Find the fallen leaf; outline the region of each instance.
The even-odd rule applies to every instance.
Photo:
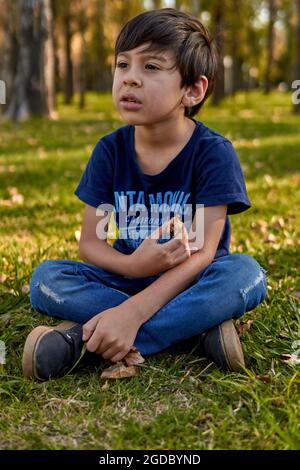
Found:
[[[33,146],[37,145],[38,144],[38,140],[34,138],[30,137],[27,139],[27,141],[28,145]]]
[[[132,366],[140,364],[145,362],[145,360],[139,352],[135,347],[132,347],[125,357],[123,359],[125,362],[127,366]]]
[[[258,375],[257,374],[256,379],[265,383],[270,383],[271,381],[271,377],[268,375]]]
[[[75,240],[76,238],[77,242],[79,242],[81,237],[81,232],[80,230],[76,230],[74,234],[75,236]]]
[[[284,218],[280,216],[281,217],[276,216],[272,216],[270,223],[274,228],[278,228],[279,229],[284,227],[285,223]]]
[[[134,366],[128,366],[124,365],[120,360],[117,364],[111,366],[103,370],[100,377],[103,378],[109,378],[114,379],[121,378],[130,377],[134,376],[138,374],[138,368]]]
[[[274,183],[272,176],[267,174],[264,177],[264,179],[266,182],[268,186],[273,186],[273,181]]]
[[[279,337],[285,339],[285,338],[289,338],[291,336],[284,330],[283,330],[279,333]]]
[[[281,354],[281,356],[280,357],[283,362],[293,365],[300,364],[300,356],[299,356],[296,354]]]
[[[24,294],[28,294],[30,290],[30,288],[28,284],[26,284],[22,287],[22,291]]]
[[[300,299],[300,290],[298,291],[296,291],[291,294],[291,296],[295,298]]]
[[[253,320],[241,321],[243,320],[238,320],[236,323],[237,330],[238,334],[239,337],[243,336],[252,326],[253,322]]]
[[[273,243],[277,241],[277,237],[272,233],[270,233],[265,237],[264,241],[271,243]]]
[[[23,204],[24,200],[24,196],[21,194],[16,194],[12,195],[12,196],[11,200],[13,204]]]

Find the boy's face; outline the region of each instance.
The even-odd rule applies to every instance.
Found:
[[[157,52],[144,50],[148,48],[149,42],[131,50],[120,53],[117,58],[112,91],[114,102],[123,119],[130,124],[137,125],[147,125],[165,121],[177,115],[184,115],[184,106],[181,102],[185,92],[185,87],[180,88],[181,80],[181,76],[179,70],[174,67],[175,63],[174,53],[170,50]]]

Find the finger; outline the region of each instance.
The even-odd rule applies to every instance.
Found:
[[[187,233],[184,227],[184,231],[182,228],[182,236],[177,236],[166,242],[165,242],[163,246],[167,249],[169,253],[173,253],[175,251],[180,249],[182,250],[183,248],[190,252],[189,247]],[[178,241],[179,239],[180,243]]]
[[[172,238],[172,239],[166,242],[162,245],[165,250],[166,248],[169,254],[170,252],[170,254],[178,250],[182,249],[183,246],[181,242],[178,241],[178,239]]]
[[[101,351],[97,350],[97,353],[102,355],[103,358],[108,360],[115,356],[115,355],[119,353],[119,352],[118,348],[111,346],[107,348],[102,348],[102,350]]]
[[[83,333],[82,340],[84,341],[88,341],[95,329],[98,323],[99,319],[98,314],[92,318],[87,322],[83,325]]]
[[[186,229],[185,224],[178,220],[175,226],[174,231],[174,238],[178,238],[183,240],[186,241],[188,240],[188,233]]]
[[[157,240],[163,237],[164,234],[170,233],[170,228],[171,220],[166,221],[164,224],[160,225],[157,229],[152,232],[149,238],[154,239],[152,240]]]
[[[92,335],[88,341],[87,343],[87,347],[88,351],[93,352],[94,352],[100,348],[101,348],[101,344],[103,340],[102,334],[99,328],[96,328]]]
[[[188,259],[191,255],[190,250],[185,248],[184,249],[180,248],[171,253],[173,258],[175,263],[176,262],[177,263],[179,259],[180,259],[182,263],[182,260]]]
[[[126,356],[129,351],[129,348],[128,351],[122,352],[122,351],[118,353],[109,359],[113,362],[117,362],[121,360]]]

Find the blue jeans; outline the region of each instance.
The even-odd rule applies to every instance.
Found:
[[[245,312],[253,309],[263,301],[267,294],[265,270],[250,256],[243,254],[231,254],[215,259],[212,263],[199,273],[193,283],[185,290],[172,299],[139,328],[134,344],[142,355],[149,355],[160,351],[174,344],[197,335],[226,320],[242,316]],[[83,324],[98,313],[118,305],[153,282],[160,275],[139,279],[132,279],[108,272],[98,267],[84,263],[70,260],[48,260],[41,263],[33,272],[30,288],[30,300],[33,308],[42,313],[66,320],[70,320]]]

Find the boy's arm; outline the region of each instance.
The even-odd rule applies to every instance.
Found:
[[[187,236],[180,239],[174,238],[163,244],[159,244],[154,236],[147,239],[130,255],[123,254],[109,245],[106,241],[110,214],[104,215],[99,215],[94,207],[87,205],[84,212],[79,248],[81,259],[84,261],[114,273],[135,278],[151,276],[165,271],[172,268],[186,260],[190,255],[190,250]],[[159,227],[155,232],[158,238],[162,235],[163,228]]]
[[[147,288],[126,300],[118,306],[99,313],[85,324],[83,328],[83,338],[87,343],[88,350],[102,355],[104,359],[109,359],[114,362],[121,360],[128,352],[132,346],[140,326],[144,323],[173,298],[181,292],[190,286],[197,274],[210,264],[214,258],[225,222],[227,205],[208,207],[204,209],[204,243],[203,248],[185,261],[164,273]]]
[[[129,262],[128,255],[123,254],[109,245],[106,241],[106,237],[108,225],[109,215],[96,216],[96,210],[93,206],[86,205],[84,212],[79,246],[80,256],[82,260],[89,263],[100,267],[111,272],[122,275],[129,275]],[[97,225],[99,231],[101,226],[102,227],[101,231],[102,239],[97,238],[96,235]]]
[[[209,265],[213,260],[220,240],[226,217],[227,205],[215,206],[204,208],[204,243],[202,248],[188,259],[182,263],[164,273],[147,288],[130,298],[127,302],[133,306],[133,309],[143,323],[156,313],[161,308],[173,298],[190,286],[197,274]],[[198,240],[202,239],[199,235]]]

